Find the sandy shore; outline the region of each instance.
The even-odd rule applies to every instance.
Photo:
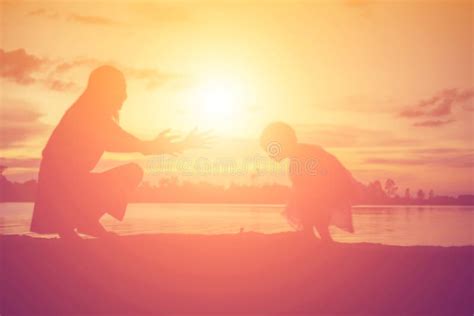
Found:
[[[85,240],[73,245],[57,239],[36,239],[24,236],[0,236],[0,269],[1,315],[20,314],[130,314],[292,314],[414,314],[473,315],[473,261],[474,247],[401,247],[370,244],[337,244],[331,247],[324,247],[318,244],[306,245],[301,243],[296,232],[270,235],[246,233],[237,235],[149,235],[120,237],[115,240]]]

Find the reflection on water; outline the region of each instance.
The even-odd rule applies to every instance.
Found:
[[[241,230],[268,233],[273,233],[294,230],[280,214],[283,209],[282,205],[235,205],[213,204],[131,204],[128,208],[124,222],[119,222],[105,215],[102,221],[107,228],[124,235],[129,234],[158,233],[189,233],[210,234],[237,233]],[[356,234],[349,234],[334,228],[332,230],[335,240],[343,242],[367,242],[400,245],[440,245],[444,246],[459,245],[473,245],[472,232],[474,220],[474,207],[444,206],[358,206],[353,209]],[[33,203],[0,203],[0,234],[29,234],[29,228]]]

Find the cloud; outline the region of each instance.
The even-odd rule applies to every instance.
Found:
[[[55,11],[47,10],[43,8],[39,8],[39,9],[34,10],[27,13],[28,16],[43,17],[50,19],[59,19],[60,17],[59,13]]]
[[[317,127],[310,125],[299,125],[295,126],[296,130],[299,131],[298,136],[304,141],[316,142],[324,147],[370,147],[379,146],[383,147],[400,146],[406,146],[417,145],[419,140],[412,138],[400,137],[389,131],[384,130],[368,129],[358,127],[333,125],[325,124],[327,125],[318,125]]]
[[[436,108],[429,112],[429,115],[434,116],[445,116],[451,114],[451,109],[453,102],[452,100],[446,100],[439,104],[438,104]]]
[[[447,167],[458,168],[474,168],[474,153],[468,153],[466,154],[460,154],[442,155],[438,154],[428,155],[419,156],[415,155],[411,158],[368,158],[364,160],[363,164],[374,165],[381,165],[404,166],[414,166],[431,165]]]
[[[447,148],[432,147],[428,148],[422,148],[412,149],[411,152],[419,154],[445,154],[474,153],[474,149],[458,148]]]
[[[470,88],[472,89],[468,89],[461,92],[456,96],[458,102],[461,102],[472,101],[474,97],[474,88]]]
[[[189,5],[167,3],[141,2],[128,1],[114,4],[117,9],[113,12],[123,12],[122,20],[117,20],[115,16],[111,17],[107,16],[89,15],[81,14],[77,12],[67,12],[62,10],[58,11],[42,8],[35,9],[26,13],[26,16],[59,20],[85,25],[98,26],[106,26],[110,27],[117,26],[136,26],[140,27],[161,26],[170,23],[179,23],[189,21],[190,19],[189,10],[193,7]],[[96,7],[102,7],[109,4],[103,3],[97,3]],[[81,10],[81,5],[77,9]]]
[[[461,105],[464,110],[469,109],[469,106],[466,107],[465,103],[474,99],[474,88],[470,88],[465,90],[451,89],[442,90],[430,98],[420,100],[415,104],[406,108],[399,112],[399,116],[407,118],[426,117],[431,117],[450,116],[454,106]],[[416,125],[420,127],[424,125]],[[439,124],[443,126],[443,123]]]
[[[402,110],[399,114],[400,116],[409,118],[414,117],[424,116],[426,114],[424,111],[418,110],[408,109],[404,109],[406,110]]]
[[[392,113],[398,109],[398,106],[393,97],[359,94],[351,94],[353,95],[341,96],[333,100],[321,100],[312,105],[318,108],[340,111],[355,112],[359,113],[363,112],[374,113]]]
[[[189,12],[189,6],[185,7],[184,5],[167,3],[139,2],[132,2],[129,6],[129,11],[136,13],[136,20],[142,23],[150,25],[161,25],[165,23],[186,22],[192,19],[191,18]]]
[[[474,154],[466,154],[468,155],[463,155],[451,158],[447,163],[451,166],[457,168],[473,168],[474,166]]]
[[[72,13],[67,15],[67,14],[52,10],[41,8],[36,9],[26,13],[27,16],[37,17],[41,17],[54,20],[58,20],[58,19],[70,21],[77,23],[83,24],[94,25],[113,26],[122,25],[123,23],[106,17],[98,16],[84,15]]]
[[[60,63],[56,65],[55,70],[56,73],[63,73],[71,70],[77,67],[81,67],[85,66],[92,67],[96,67],[101,64],[101,61],[97,60],[98,59],[84,57],[80,57],[75,59],[71,61],[65,61]]]
[[[0,122],[1,129],[0,136],[0,148],[3,149],[20,146],[29,141],[33,138],[43,134],[50,129],[50,126],[40,121],[43,114],[39,112],[30,104],[20,100],[2,99],[1,101]]]
[[[33,169],[39,168],[40,163],[40,159],[38,158],[14,158],[0,157],[0,164],[1,166],[5,166],[8,168],[24,168]]]
[[[457,89],[448,89],[441,92],[437,95],[428,100],[423,100],[417,105],[420,107],[434,107],[428,114],[432,116],[443,116],[451,114],[451,108],[455,102],[459,101],[458,97],[458,93]]]
[[[121,70],[127,78],[134,80],[139,80],[146,81],[146,87],[149,89],[154,89],[160,86],[170,80],[179,77],[171,73],[167,73],[156,68],[139,68],[122,65],[117,63],[98,60],[93,58],[82,57],[73,60],[60,63],[55,67],[55,74],[63,74],[69,71],[71,71],[77,68],[88,68],[92,69],[105,64],[109,64],[114,66]],[[67,85],[69,83],[63,83]]]
[[[474,111],[474,102],[472,103],[463,105],[462,109],[463,108],[466,111]]]
[[[398,115],[405,118],[419,118],[423,117],[427,118],[442,117],[449,117],[445,120],[426,120],[414,123],[413,125],[419,127],[433,127],[446,125],[456,121],[453,117],[453,109],[461,104],[461,109],[467,111],[472,111],[474,107],[471,102],[474,100],[474,88],[469,88],[464,90],[456,89],[447,89],[439,92],[432,97],[420,100],[415,104],[404,109],[399,112]]]
[[[41,8],[39,9],[38,9],[28,12],[27,15],[34,16],[41,16],[45,15],[47,11],[45,9]]]
[[[75,83],[71,81],[67,81],[57,78],[55,71],[50,69],[54,66],[55,62],[42,57],[36,56],[27,52],[23,49],[7,51],[0,49],[0,77],[14,82],[21,85],[41,84],[49,89],[56,91],[68,91],[75,90],[77,87]]]
[[[153,89],[160,86],[170,80],[177,77],[176,75],[168,74],[160,71],[156,69],[138,68],[123,68],[125,75],[133,79],[144,80],[147,82],[147,89]]]
[[[446,125],[455,122],[455,120],[451,119],[453,120],[429,120],[425,121],[417,122],[414,123],[413,126],[422,127],[436,127]]]
[[[0,122],[2,122],[2,128],[4,124],[10,124],[11,122],[20,123],[30,123],[38,120],[43,115],[32,108],[30,104],[23,101],[17,100],[12,100],[6,99],[1,102],[2,107],[2,111],[0,111]]]
[[[35,83],[40,84],[53,91],[66,92],[78,90],[84,83],[77,83],[71,80],[68,76],[68,72],[78,69],[90,71],[101,65],[108,64],[112,65],[123,71],[125,76],[133,80],[145,81],[145,84],[148,89],[154,89],[164,84],[170,80],[179,78],[180,76],[162,71],[156,68],[137,68],[113,62],[109,62],[87,57],[81,57],[70,60],[51,60],[31,54],[22,49],[7,51],[0,49],[0,78],[4,78],[15,82],[22,85],[29,85]]]
[[[65,81],[57,79],[49,79],[51,80],[46,80],[44,81],[47,87],[52,90],[60,92],[63,92],[75,90],[79,87],[78,86],[75,82],[69,81]]]
[[[364,161],[365,164],[372,164],[393,165],[422,165],[427,163],[425,160],[421,159],[403,159],[383,158],[369,158]]]
[[[19,84],[26,85],[34,83],[36,79],[33,75],[41,70],[44,65],[48,63],[46,60],[28,53],[23,49],[19,49],[10,51],[6,51],[0,48],[0,76],[14,81]]]
[[[71,14],[68,19],[70,21],[77,22],[77,23],[93,25],[114,26],[121,25],[124,23],[107,18],[99,16],[91,16],[75,14]]]

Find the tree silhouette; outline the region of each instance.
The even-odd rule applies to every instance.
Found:
[[[423,201],[425,198],[425,192],[421,189],[420,188],[417,192],[417,198],[419,201]]]
[[[428,200],[430,200],[430,201],[434,199],[435,195],[434,196],[434,191],[431,189],[428,194]]]
[[[398,189],[398,188],[396,185],[395,181],[391,179],[387,179],[384,186],[385,191],[388,197],[393,197],[395,196]]]
[[[143,182],[134,193],[132,198],[132,202],[157,202],[208,203],[285,203],[290,192],[288,186],[276,183],[259,184],[255,183],[250,184],[232,183],[228,186],[204,182],[181,181],[176,177],[160,178],[158,185],[153,185],[148,182]],[[388,185],[389,190],[384,190],[380,181],[376,180],[366,185],[356,182],[357,198],[354,204],[412,204],[461,205],[474,205],[474,195],[461,195],[457,197],[435,195],[433,190],[429,190],[427,200],[423,190],[418,189],[415,200],[411,194],[410,188],[406,188],[403,198],[398,197],[393,188],[392,184]],[[37,188],[37,180],[31,180],[20,183],[11,181],[3,174],[7,167],[0,165],[0,202],[34,201]],[[390,191],[392,196],[387,195]]]
[[[408,201],[412,200],[411,199],[411,195],[410,188],[406,188],[405,190],[404,199]]]
[[[382,187],[381,181],[377,180],[370,183],[369,184],[367,190],[367,199],[376,203],[382,203],[384,202],[386,198],[386,194]]]

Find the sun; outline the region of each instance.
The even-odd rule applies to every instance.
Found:
[[[210,117],[216,117],[216,119],[225,118],[229,118],[237,112],[241,92],[238,86],[234,83],[227,80],[222,80],[220,81],[215,80],[206,82],[198,88],[198,97],[199,101],[202,105],[202,110],[204,114]]]
[[[219,77],[221,78],[212,78],[200,81],[196,87],[194,93],[192,93],[194,106],[197,107],[194,112],[196,115],[194,119],[198,121],[200,125],[204,125],[208,128],[223,131],[232,127],[236,121],[242,121],[244,109],[246,101],[246,94],[241,82],[227,78]]]

